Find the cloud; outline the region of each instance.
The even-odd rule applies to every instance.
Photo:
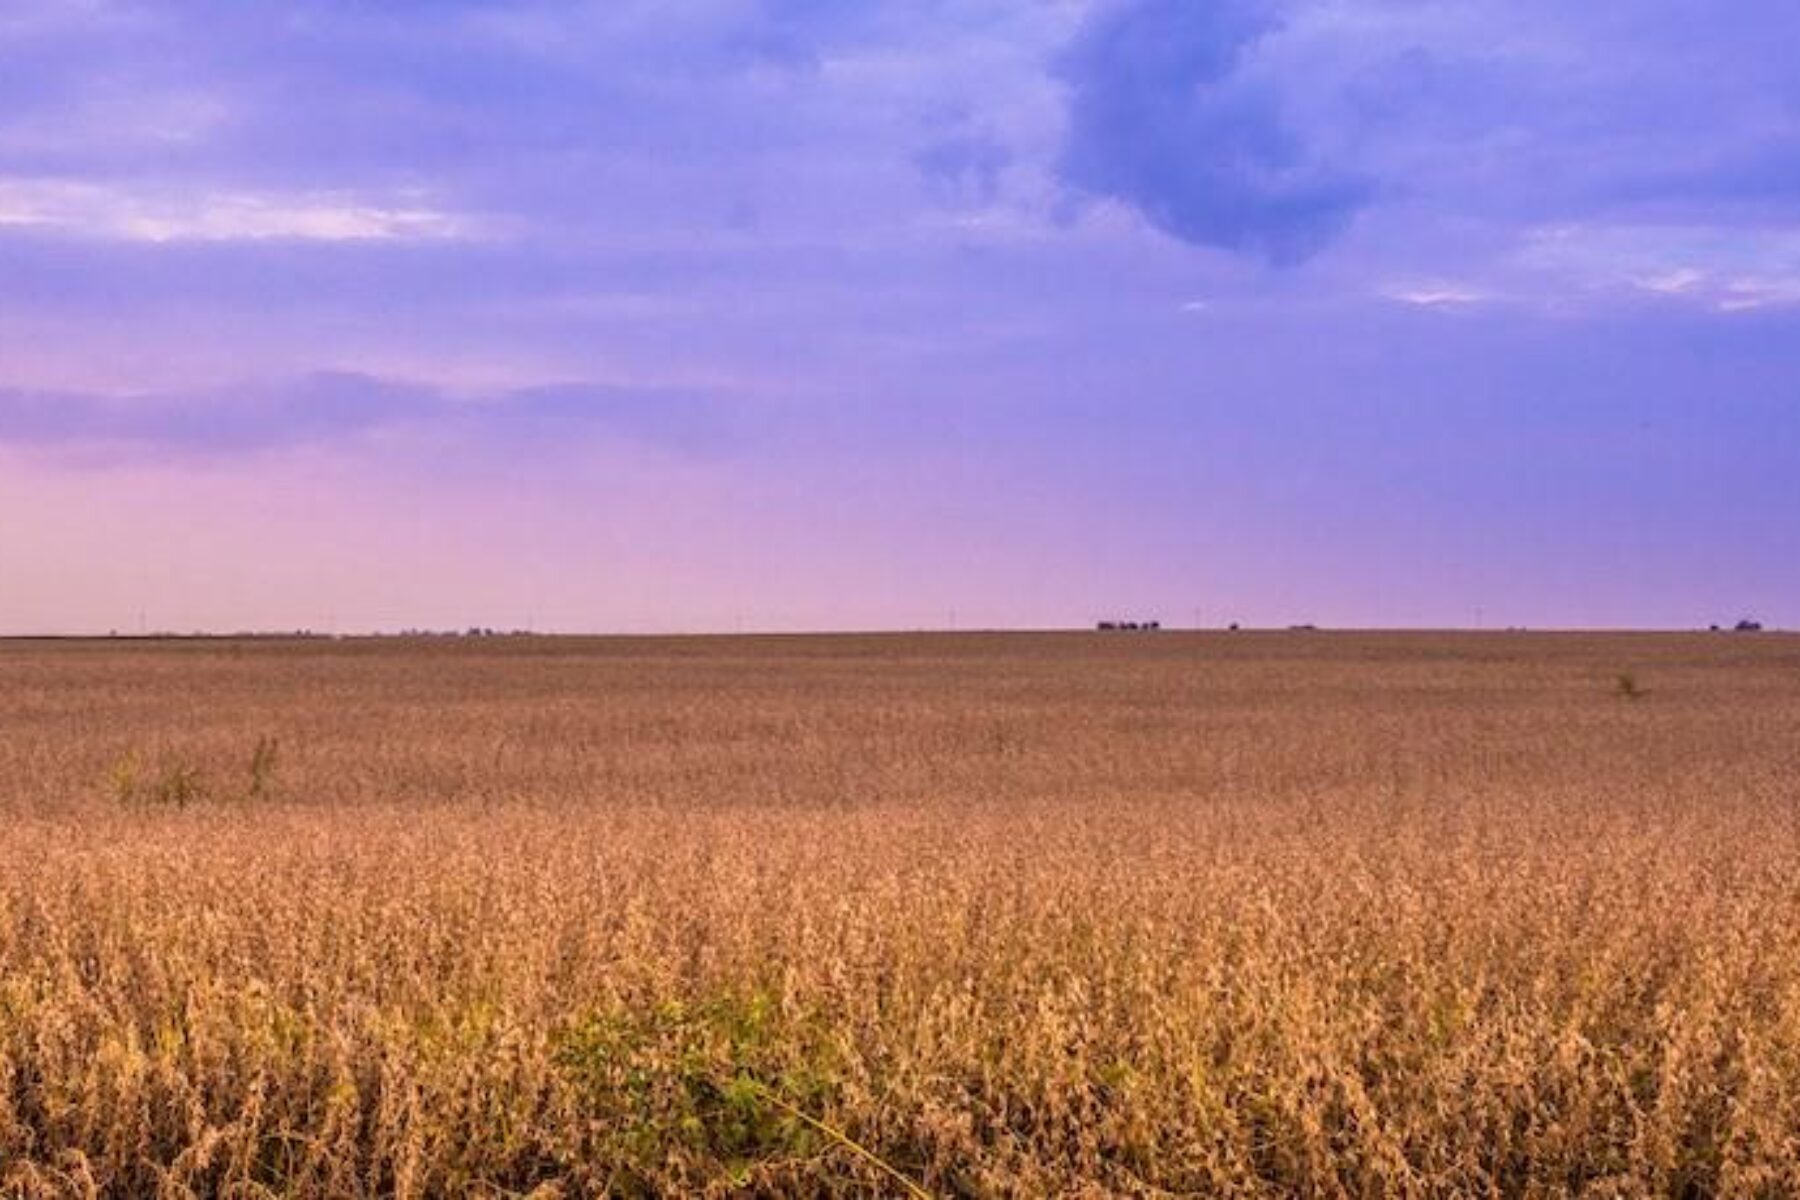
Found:
[[[1730,313],[1800,306],[1800,230],[1721,226],[1584,223],[1531,230],[1517,258],[1519,265],[1541,277],[1595,294],[1664,300]]]
[[[991,202],[998,194],[1001,174],[1013,160],[1012,151],[991,133],[978,130],[959,130],[934,138],[914,154],[912,161],[926,180],[947,194],[959,198],[967,197],[981,203]]]
[[[195,194],[178,189],[144,189],[72,181],[0,178],[0,227],[25,227],[95,238],[143,242],[277,240],[319,241],[432,240],[466,238],[477,234],[477,221],[435,208],[417,196],[384,203],[339,193],[291,194],[202,190]]]
[[[1392,301],[1421,308],[1445,310],[1464,309],[1494,299],[1488,292],[1456,283],[1432,282],[1396,283],[1382,288],[1377,293]]]
[[[1276,265],[1295,264],[1315,255],[1336,237],[1371,196],[1368,182],[1312,160],[1302,140],[1285,124],[1274,94],[1244,78],[1240,69],[1248,52],[1278,27],[1263,6],[1250,0],[1121,0],[1100,9],[1077,35],[1058,66],[1069,93],[1068,127],[1057,169],[1063,183],[1080,193],[1125,203],[1163,232],[1193,244],[1259,256]]]
[[[1699,216],[1714,219],[1725,216],[1752,222],[1776,223],[1800,221],[1800,130],[1784,128],[1774,132],[1760,131],[1733,139],[1743,144],[1694,156],[1696,161],[1673,164],[1660,160],[1633,166],[1605,193],[1605,199],[1625,209],[1674,218]]]
[[[478,446],[608,436],[685,453],[717,450],[735,441],[740,434],[722,395],[687,389],[634,387],[578,382],[460,395],[430,385],[349,372],[321,372],[277,383],[188,392],[118,395],[0,388],[0,443],[30,448],[223,456],[315,445],[342,445],[386,433],[409,430],[460,437]]]

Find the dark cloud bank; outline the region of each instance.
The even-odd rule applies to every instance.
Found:
[[[1058,166],[1061,181],[1078,192],[1128,204],[1161,230],[1189,243],[1255,255],[1280,266],[1302,262],[1326,246],[1370,198],[1370,185],[1361,178],[1311,161],[1300,138],[1284,124],[1275,99],[1241,77],[1241,63],[1257,42],[1279,28],[1267,6],[1250,0],[1128,0],[1099,9],[1064,54],[1057,70],[1069,89],[1068,131]]]

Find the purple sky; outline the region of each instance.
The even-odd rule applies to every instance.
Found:
[[[1582,5],[1560,0],[932,0],[886,5],[815,0],[38,0],[0,6],[0,631],[497,625],[622,630],[1083,624],[1103,616],[1158,616],[1167,624],[1700,625],[1747,616],[1800,625],[1800,12],[1793,0]]]

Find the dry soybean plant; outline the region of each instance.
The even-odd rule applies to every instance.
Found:
[[[1800,1183],[1800,642],[1639,636],[1165,635],[1146,640],[1081,636],[0,646],[0,1194],[22,1196],[806,1195],[1137,1196],[1791,1195]],[[1619,705],[1592,686],[1625,660],[1655,674],[1655,703]]]

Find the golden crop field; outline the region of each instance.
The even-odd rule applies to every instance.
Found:
[[[19,1196],[900,1195],[909,1196],[1775,1196],[1800,1194],[1800,639],[1775,635],[1163,634],[0,644],[0,1193]]]

